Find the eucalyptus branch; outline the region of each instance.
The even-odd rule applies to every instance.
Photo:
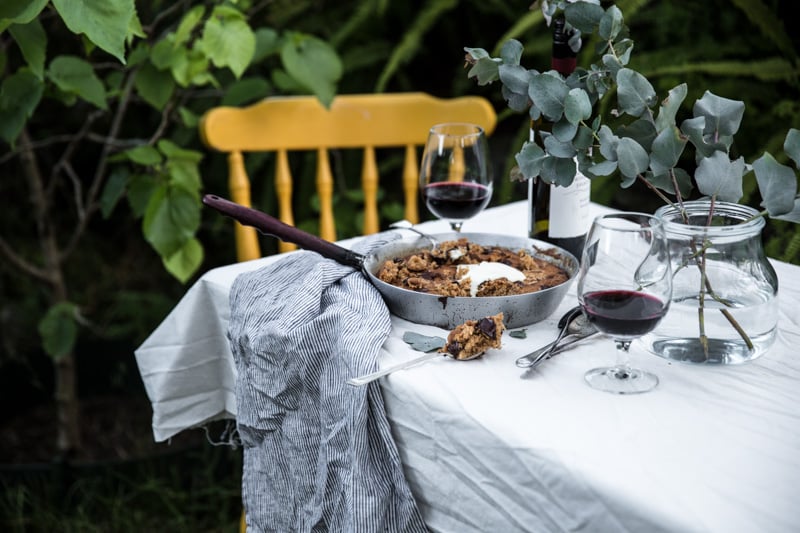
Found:
[[[635,177],[639,180],[648,188],[652,191],[663,201],[667,204],[674,207],[675,205],[663,192],[654,185],[643,176],[640,174]]]

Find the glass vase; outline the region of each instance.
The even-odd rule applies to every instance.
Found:
[[[667,359],[689,363],[712,364],[738,364],[753,360],[764,354],[775,341],[778,316],[778,278],[763,249],[761,235],[765,222],[755,209],[734,203],[714,202],[713,215],[709,220],[710,200],[684,202],[688,224],[677,206],[664,206],[655,212],[664,221],[673,269],[673,295],[669,312],[656,330],[641,339],[649,351]]]

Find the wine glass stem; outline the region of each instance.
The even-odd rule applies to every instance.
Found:
[[[616,377],[624,379],[630,377],[629,349],[631,341],[625,341],[615,340],[616,350],[617,356],[615,368]]]
[[[450,222],[451,227],[454,232],[460,233],[463,222]]]

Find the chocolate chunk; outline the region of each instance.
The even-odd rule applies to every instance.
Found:
[[[485,336],[490,339],[497,339],[497,330],[495,322],[490,317],[486,317],[479,320],[477,325],[477,329]]]
[[[447,351],[453,356],[457,356],[462,349],[462,346],[460,342],[456,341],[453,342],[447,345]]]

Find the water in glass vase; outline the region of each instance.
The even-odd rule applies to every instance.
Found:
[[[741,293],[725,296],[727,306],[707,297],[704,302],[704,328],[708,343],[708,354],[703,350],[699,337],[698,294],[696,290],[673,299],[669,311],[656,330],[641,339],[650,351],[668,359],[689,363],[730,364],[744,363],[760,356],[772,345],[775,339],[778,313],[778,299],[762,292],[741,287]],[[725,308],[747,336],[752,345],[752,350],[747,342],[721,311]]]

